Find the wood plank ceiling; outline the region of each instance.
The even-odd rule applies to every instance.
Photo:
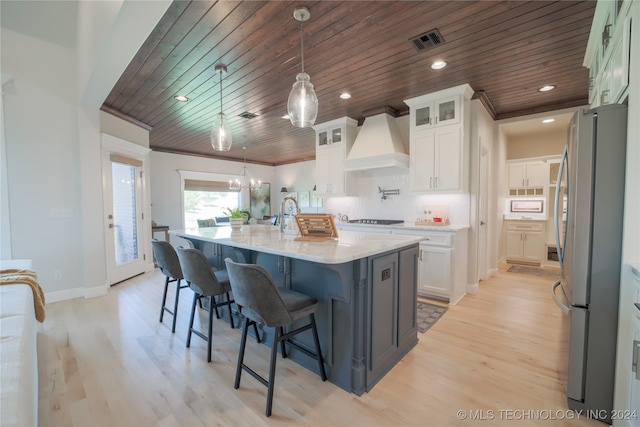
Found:
[[[299,24],[293,17],[293,9],[302,5],[309,7],[311,18],[304,25],[305,71],[310,75],[319,99],[317,124],[347,115],[362,122],[364,112],[389,105],[401,114],[409,110],[402,100],[465,83],[487,97],[495,119],[514,117],[588,104],[588,71],[582,65],[596,1],[312,1],[305,3],[286,1],[174,1],[105,100],[103,110],[149,127],[152,150],[241,161],[245,145],[248,162],[276,165],[315,159],[314,129],[298,129],[283,118],[290,89],[301,69]],[[217,152],[212,149],[209,138],[213,117],[220,109],[220,85],[214,67],[221,62],[229,68],[222,82],[223,110],[228,117],[233,135],[233,148],[228,152]],[[408,40],[434,28],[439,29],[445,43],[419,53]],[[445,70],[433,71],[428,67],[437,58],[449,63]],[[558,86],[556,90],[540,94],[536,89],[549,84]],[[187,95],[189,102],[175,102],[175,95]],[[246,111],[258,116],[249,120],[238,115]],[[348,101],[340,99],[339,94],[346,91],[353,95]]]

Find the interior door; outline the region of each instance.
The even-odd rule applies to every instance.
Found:
[[[488,227],[487,223],[488,213],[488,163],[489,153],[487,149],[481,146],[480,154],[478,200],[478,218],[479,224],[477,253],[478,277],[479,280],[487,280],[489,268],[488,263],[488,254],[489,250],[488,239]]]
[[[105,239],[107,247],[107,271],[108,281],[112,285],[144,272],[144,255],[141,230],[142,218],[142,174],[141,170],[142,162],[119,155],[112,154],[103,160],[106,225],[105,230],[106,234]]]

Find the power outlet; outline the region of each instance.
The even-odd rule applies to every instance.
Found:
[[[63,271],[61,270],[56,270],[55,272],[54,270],[53,276],[54,280],[62,280],[63,278]]]

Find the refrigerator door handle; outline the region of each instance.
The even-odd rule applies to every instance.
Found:
[[[568,146],[566,144],[558,172],[558,178],[557,176],[554,206],[555,217],[554,219],[556,243],[559,263],[561,268],[563,268],[564,254],[564,250],[566,247],[566,232],[565,234],[564,245],[561,245],[560,236],[560,225],[559,216],[560,200],[562,185],[563,172],[566,164],[567,166],[567,192],[568,190]],[[568,218],[568,211],[567,213],[567,220]]]
[[[559,280],[553,284],[552,289],[552,295],[555,303],[566,315],[570,315],[570,310],[568,302],[568,298],[563,288],[560,280]],[[566,304],[558,298],[556,290],[559,286],[562,291],[564,299],[567,303]]]

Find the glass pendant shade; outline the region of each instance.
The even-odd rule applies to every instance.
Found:
[[[229,151],[232,145],[232,136],[228,126],[225,114],[221,112],[215,116],[212,129],[210,136],[213,149],[219,151]]]
[[[288,98],[288,114],[292,125],[303,128],[310,127],[314,124],[317,117],[318,109],[318,100],[312,84],[310,81],[310,76],[303,72],[297,74],[296,79]]]
[[[220,112],[214,116],[213,124],[210,138],[213,149],[219,151],[230,151],[232,144],[232,136],[225,114],[223,113],[222,96],[222,76],[227,72],[227,68],[224,64],[215,65],[215,71],[219,74],[220,78],[219,82],[220,86],[219,95],[220,93]]]

